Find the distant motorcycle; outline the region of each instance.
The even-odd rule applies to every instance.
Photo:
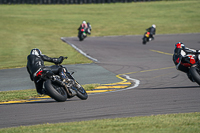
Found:
[[[143,44],[145,44],[153,39],[151,38],[150,37],[150,32],[145,32],[145,33],[142,39],[143,40]]]
[[[87,23],[88,28],[85,28],[81,27],[77,30],[79,30],[78,35],[79,41],[83,41],[87,36],[88,33],[90,36],[92,28],[90,24],[91,23]]]
[[[36,75],[36,76],[39,77],[38,83],[40,80],[44,81],[44,87],[46,94],[50,96],[50,97],[54,99],[58,102],[63,102],[67,100],[67,98],[71,98],[75,96],[79,97],[80,99],[85,100],[89,97],[88,96],[86,92],[82,86],[74,79],[72,75],[73,73],[71,74],[67,73],[69,74],[63,73],[64,74],[65,74],[67,78],[64,83],[64,85],[62,81],[60,76],[55,74],[52,76],[48,76],[48,68],[37,72]],[[59,64],[55,64],[60,66],[64,67],[63,66]],[[64,58],[67,59],[67,57]]]

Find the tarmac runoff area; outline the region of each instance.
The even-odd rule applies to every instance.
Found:
[[[97,87],[92,90],[86,92],[90,95],[105,93],[107,93],[117,91],[121,91],[127,89],[131,89],[136,87],[139,85],[139,81],[134,79],[132,79],[128,76],[122,74],[116,75],[113,73],[94,63],[90,63],[92,64],[82,64],[68,65],[64,65],[68,70],[70,72],[75,72],[73,75],[76,80],[81,84],[87,84],[100,83],[100,86]],[[14,69],[10,69],[0,70],[1,75],[0,76],[1,80],[0,83],[1,89],[0,91],[19,90],[31,89],[35,88],[34,84],[30,79],[28,74],[26,70],[26,68],[16,68]],[[47,100],[52,99],[48,96],[41,96],[43,97],[32,98],[34,99],[22,100],[14,101],[0,102],[0,104],[17,104],[22,103],[35,102]],[[14,77],[11,80],[10,77]],[[20,80],[15,80],[18,79]]]

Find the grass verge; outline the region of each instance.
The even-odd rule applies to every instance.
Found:
[[[141,35],[146,31],[144,30],[153,24],[157,24],[157,34],[184,33],[191,33],[200,32],[200,10],[200,2],[199,1],[170,1],[148,2],[117,3],[103,4],[94,4],[72,5],[0,5],[0,48],[0,69],[6,68],[21,67],[26,66],[26,58],[32,48],[39,48],[45,54],[51,57],[68,56],[68,60],[64,61],[63,64],[91,63],[91,61],[77,52],[70,46],[60,40],[60,37],[77,37],[77,28],[83,20],[89,21],[92,26],[92,36],[126,35]]]
[[[74,122],[66,123],[50,124],[46,124],[30,126],[23,126],[11,128],[8,128],[0,129],[0,132],[5,133],[59,133],[68,132],[73,133],[107,133],[199,133],[200,129],[200,112],[195,112],[197,113],[184,113],[176,114],[156,115],[148,116],[136,117],[124,118],[108,119],[104,119],[88,121]]]
[[[42,95],[38,95],[36,91],[36,89],[28,89],[26,90],[22,90],[6,91],[1,91],[0,94],[0,102],[12,101],[15,100],[25,100],[38,97]],[[83,87],[86,91],[91,90],[100,85],[98,84],[85,84],[87,85],[82,85]]]

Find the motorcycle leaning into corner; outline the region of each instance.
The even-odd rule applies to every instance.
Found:
[[[179,64],[184,65],[182,66],[187,67],[189,68],[189,72],[188,75],[189,79],[193,82],[196,82],[199,86],[200,84],[200,57],[199,59],[200,55],[200,52],[197,52],[200,50],[196,50],[196,52],[186,52],[186,54],[187,58],[188,58],[186,62],[181,62],[180,60]]]
[[[150,32],[146,31],[148,32],[145,32],[143,38],[142,38],[144,46],[147,42],[148,42],[154,39],[151,37],[150,36]]]
[[[87,36],[88,33],[90,36],[92,28],[89,22],[87,24],[88,28],[82,27],[80,26],[78,29],[79,33],[78,31],[78,35],[79,41],[83,41]]]
[[[58,102],[63,102],[67,100],[67,98],[71,98],[75,96],[76,96],[82,100],[86,100],[88,97],[87,93],[86,92],[82,86],[73,78],[72,74],[68,73],[62,73],[65,74],[66,78],[63,83],[60,76],[55,74],[53,75],[48,75],[49,68],[48,70],[48,68],[37,72],[36,75],[39,78],[38,81],[42,80],[44,85],[44,87],[46,94],[50,96],[50,97],[54,99]],[[62,67],[64,67],[63,66],[59,64],[55,64]],[[67,59],[67,57],[63,58],[66,59]]]

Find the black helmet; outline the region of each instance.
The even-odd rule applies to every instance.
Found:
[[[30,53],[31,55],[35,55],[40,56],[42,53],[39,49],[35,48],[33,49],[32,49]]]

